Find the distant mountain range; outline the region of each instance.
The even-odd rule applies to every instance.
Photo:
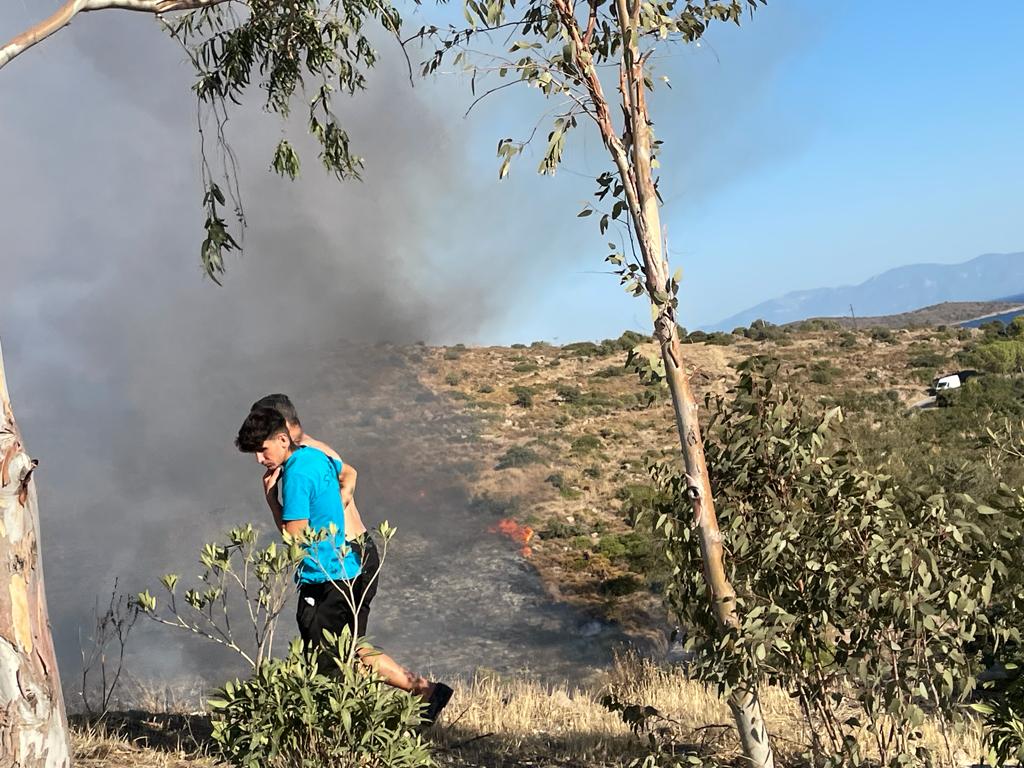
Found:
[[[960,264],[917,264],[894,268],[871,278],[859,285],[796,291],[762,303],[710,325],[707,329],[729,331],[738,326],[747,326],[758,318],[777,324],[816,317],[849,316],[851,303],[857,316],[894,315],[930,305],[953,301],[982,301],[1005,300],[1024,291],[1024,252],[1001,254],[985,254]]]

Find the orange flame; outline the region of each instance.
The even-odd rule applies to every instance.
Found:
[[[499,521],[496,525],[489,528],[489,532],[502,534],[514,541],[523,545],[519,551],[525,557],[529,557],[532,553],[532,548],[528,545],[536,533],[531,527],[521,525],[513,520],[505,518]]]

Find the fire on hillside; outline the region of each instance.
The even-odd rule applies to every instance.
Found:
[[[521,525],[513,520],[506,518],[501,520],[495,525],[489,528],[490,533],[499,533],[522,545],[519,551],[525,557],[530,557],[532,553],[532,549],[529,545],[535,534],[534,530],[528,526]]]

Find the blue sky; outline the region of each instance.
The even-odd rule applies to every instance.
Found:
[[[1020,144],[1024,119],[1024,57],[1020,53],[1024,3],[1007,0],[986,5],[986,14],[966,13],[961,3],[819,2],[792,0],[771,3],[740,28],[715,28],[701,48],[679,51],[659,63],[675,87],[658,95],[653,110],[659,137],[665,140],[662,185],[671,258],[685,271],[680,322],[691,327],[713,322],[753,304],[791,290],[856,283],[889,268],[916,262],[959,263],[982,253],[1024,250],[1024,153]],[[613,278],[600,273],[605,239],[590,230],[594,219],[566,220],[562,225],[573,232],[574,252],[552,254],[536,300],[483,331],[481,341],[504,342],[613,336],[625,327],[646,328],[649,316],[643,303],[622,293]],[[567,157],[567,171],[554,178],[513,178],[520,195],[542,197],[571,217],[593,186],[583,178],[603,168],[603,154],[592,128],[576,137],[582,148]],[[473,113],[474,159],[484,173],[494,173],[494,140],[542,109],[540,98],[532,96]],[[514,169],[519,177],[530,177],[535,156]]]

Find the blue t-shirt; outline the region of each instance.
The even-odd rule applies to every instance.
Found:
[[[308,554],[301,563],[296,577],[299,583],[322,583],[328,581],[347,580],[356,577],[360,571],[360,562],[355,552],[350,549],[342,556],[345,545],[344,512],[340,496],[338,476],[343,464],[312,447],[299,446],[283,464],[280,482],[283,522],[307,519],[311,533],[326,532],[333,521],[338,530],[333,540],[328,533],[325,541],[307,545]]]

